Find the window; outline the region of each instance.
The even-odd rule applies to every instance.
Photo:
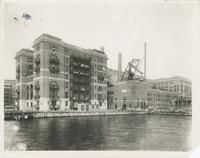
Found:
[[[27,101],[27,107],[29,107],[29,103]]]
[[[32,62],[31,63],[33,62],[33,58],[29,57],[28,58],[28,62]]]
[[[65,83],[65,88],[68,89],[68,82]]]
[[[69,68],[67,64],[65,67],[65,71],[68,72],[69,70]]]
[[[68,101],[65,101],[65,106],[68,106]]]
[[[99,85],[98,91],[102,91],[102,87],[100,86]]]
[[[68,79],[68,74],[65,74],[65,79]]]
[[[68,63],[69,60],[67,56],[65,59],[66,64],[67,63]]]
[[[65,97],[68,98],[68,91],[65,92]]]
[[[27,101],[29,98],[29,86],[27,84]]]
[[[98,61],[99,63],[103,63],[103,59],[99,58]]]
[[[99,106],[102,107],[102,102],[99,102]]]
[[[58,48],[54,45],[51,45],[51,51],[56,51],[57,49]]]
[[[31,102],[31,107],[33,107],[33,102]]]
[[[81,111],[84,111],[84,105],[81,105]]]

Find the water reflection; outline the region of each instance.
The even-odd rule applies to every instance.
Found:
[[[191,117],[183,116],[136,115],[124,115],[120,116],[110,116],[88,117],[55,118],[47,119],[40,119],[16,122],[17,121],[5,121],[5,150],[18,150],[15,145],[21,143],[26,145],[27,150],[173,150],[185,151],[190,149],[190,141],[189,137],[191,128]],[[13,125],[17,130],[13,131]]]

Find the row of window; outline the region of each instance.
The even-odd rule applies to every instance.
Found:
[[[104,81],[96,79],[92,79],[92,83],[107,84],[107,81]]]
[[[32,63],[33,63],[33,57],[26,57],[26,61]],[[16,59],[17,62],[20,62],[20,58],[18,56]]]
[[[55,45],[49,45],[51,51],[58,51],[58,49],[59,47]],[[105,59],[101,58],[93,58],[92,60],[95,62],[102,63],[103,65],[103,60]],[[35,49],[35,51],[39,51],[41,48],[39,44]],[[68,53],[70,51],[68,49],[64,49],[66,50],[64,51]],[[84,56],[88,57],[90,56],[86,55]]]
[[[159,97],[163,97],[172,96],[169,94],[165,94],[153,93],[148,93],[148,96]]]
[[[187,81],[179,80],[175,80],[177,81],[170,81],[158,82],[157,85],[163,85],[176,84],[180,85],[181,83],[181,85],[186,84],[191,84],[191,82]]]
[[[95,86],[95,90],[102,91],[104,90],[102,89],[105,89],[106,91],[107,87],[102,88],[104,87],[100,86],[96,86],[95,84],[94,88]]]
[[[92,98],[93,97],[95,99],[99,100],[103,100],[107,99],[107,95],[105,94],[95,94],[97,93],[93,94]]]
[[[167,102],[169,100],[165,98],[166,99],[160,98],[148,98],[148,101],[158,101]]]
[[[93,62],[97,62],[103,64],[104,62],[104,59],[102,58],[93,58],[92,60]],[[106,62],[106,59],[105,61]],[[105,64],[106,64],[106,63],[105,63]]]
[[[32,108],[33,106],[33,102],[30,102],[30,106],[29,107],[29,102],[27,102],[27,108],[31,107]]]

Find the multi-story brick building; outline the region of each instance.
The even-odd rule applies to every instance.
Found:
[[[16,80],[4,80],[4,110],[11,110],[15,109],[15,100],[16,94],[15,96],[16,92],[15,94],[16,86]]]
[[[148,84],[148,98],[149,106],[154,109],[177,109],[177,108],[181,110],[182,109],[187,111],[191,111],[191,82],[189,79],[179,76],[173,76],[175,77],[164,78],[152,80],[147,80]]]
[[[160,110],[158,109],[167,110],[171,110],[175,108],[175,100],[177,99],[178,95],[177,93],[167,91],[156,89],[148,89],[148,94],[147,98],[148,102],[148,107],[157,110],[155,109]]]
[[[155,79],[157,80],[152,80],[150,81],[151,85],[154,89],[163,90],[165,91],[177,93],[180,99],[184,99],[188,100],[189,98],[191,101],[191,86],[192,84],[190,80],[186,78],[179,76],[175,76],[173,77],[165,78]]]
[[[107,63],[107,56],[103,50],[98,50],[84,49],[64,42],[58,38],[47,34],[43,34],[34,41],[33,46],[33,51],[28,49],[23,49],[16,54],[17,87],[20,93],[20,99],[19,104],[21,110],[25,110],[32,109],[41,111],[56,110],[66,111],[67,110],[76,110],[85,111],[101,109],[107,109],[107,79],[106,75]]]

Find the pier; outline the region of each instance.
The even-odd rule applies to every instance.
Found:
[[[34,112],[32,111],[28,111],[14,110],[6,110],[4,113],[4,119],[7,120],[22,120],[33,119],[34,115]]]

